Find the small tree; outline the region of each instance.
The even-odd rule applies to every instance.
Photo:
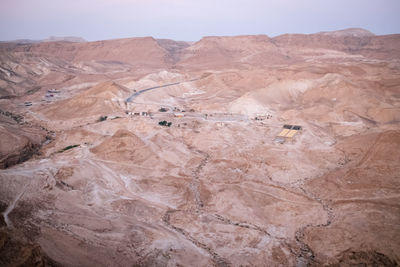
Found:
[[[172,122],[168,122],[167,125],[169,128],[172,124]]]

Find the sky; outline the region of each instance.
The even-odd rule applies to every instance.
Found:
[[[196,41],[205,36],[221,36],[232,35],[265,34],[271,37],[287,33],[313,33],[323,31],[330,31],[348,28],[364,28],[378,35],[400,33],[400,0],[0,0],[0,40],[30,39],[37,40],[44,39],[50,36],[78,36],[90,41],[131,37],[152,36],[156,38],[163,38],[188,41]]]

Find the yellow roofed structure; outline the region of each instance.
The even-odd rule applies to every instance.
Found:
[[[290,139],[294,137],[302,128],[301,126],[295,125],[284,125],[283,128],[279,134],[275,137],[275,141],[280,143],[284,143],[286,139]]]

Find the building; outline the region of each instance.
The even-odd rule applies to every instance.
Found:
[[[260,114],[255,114],[254,120],[264,120],[272,118],[272,115],[267,113],[258,113]]]
[[[283,128],[277,136],[275,137],[274,142],[280,143],[282,144],[286,141],[293,138],[301,129],[302,131],[302,127],[297,125],[283,125]]]
[[[183,118],[184,116],[184,114],[182,113],[174,113],[174,116],[178,118]]]

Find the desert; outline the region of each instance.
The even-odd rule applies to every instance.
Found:
[[[91,42],[72,37],[36,42],[1,42],[0,50],[0,266],[398,266],[400,262],[400,34],[376,35],[364,29],[350,29],[310,34],[209,36],[194,42],[177,41],[150,37],[126,38]]]

